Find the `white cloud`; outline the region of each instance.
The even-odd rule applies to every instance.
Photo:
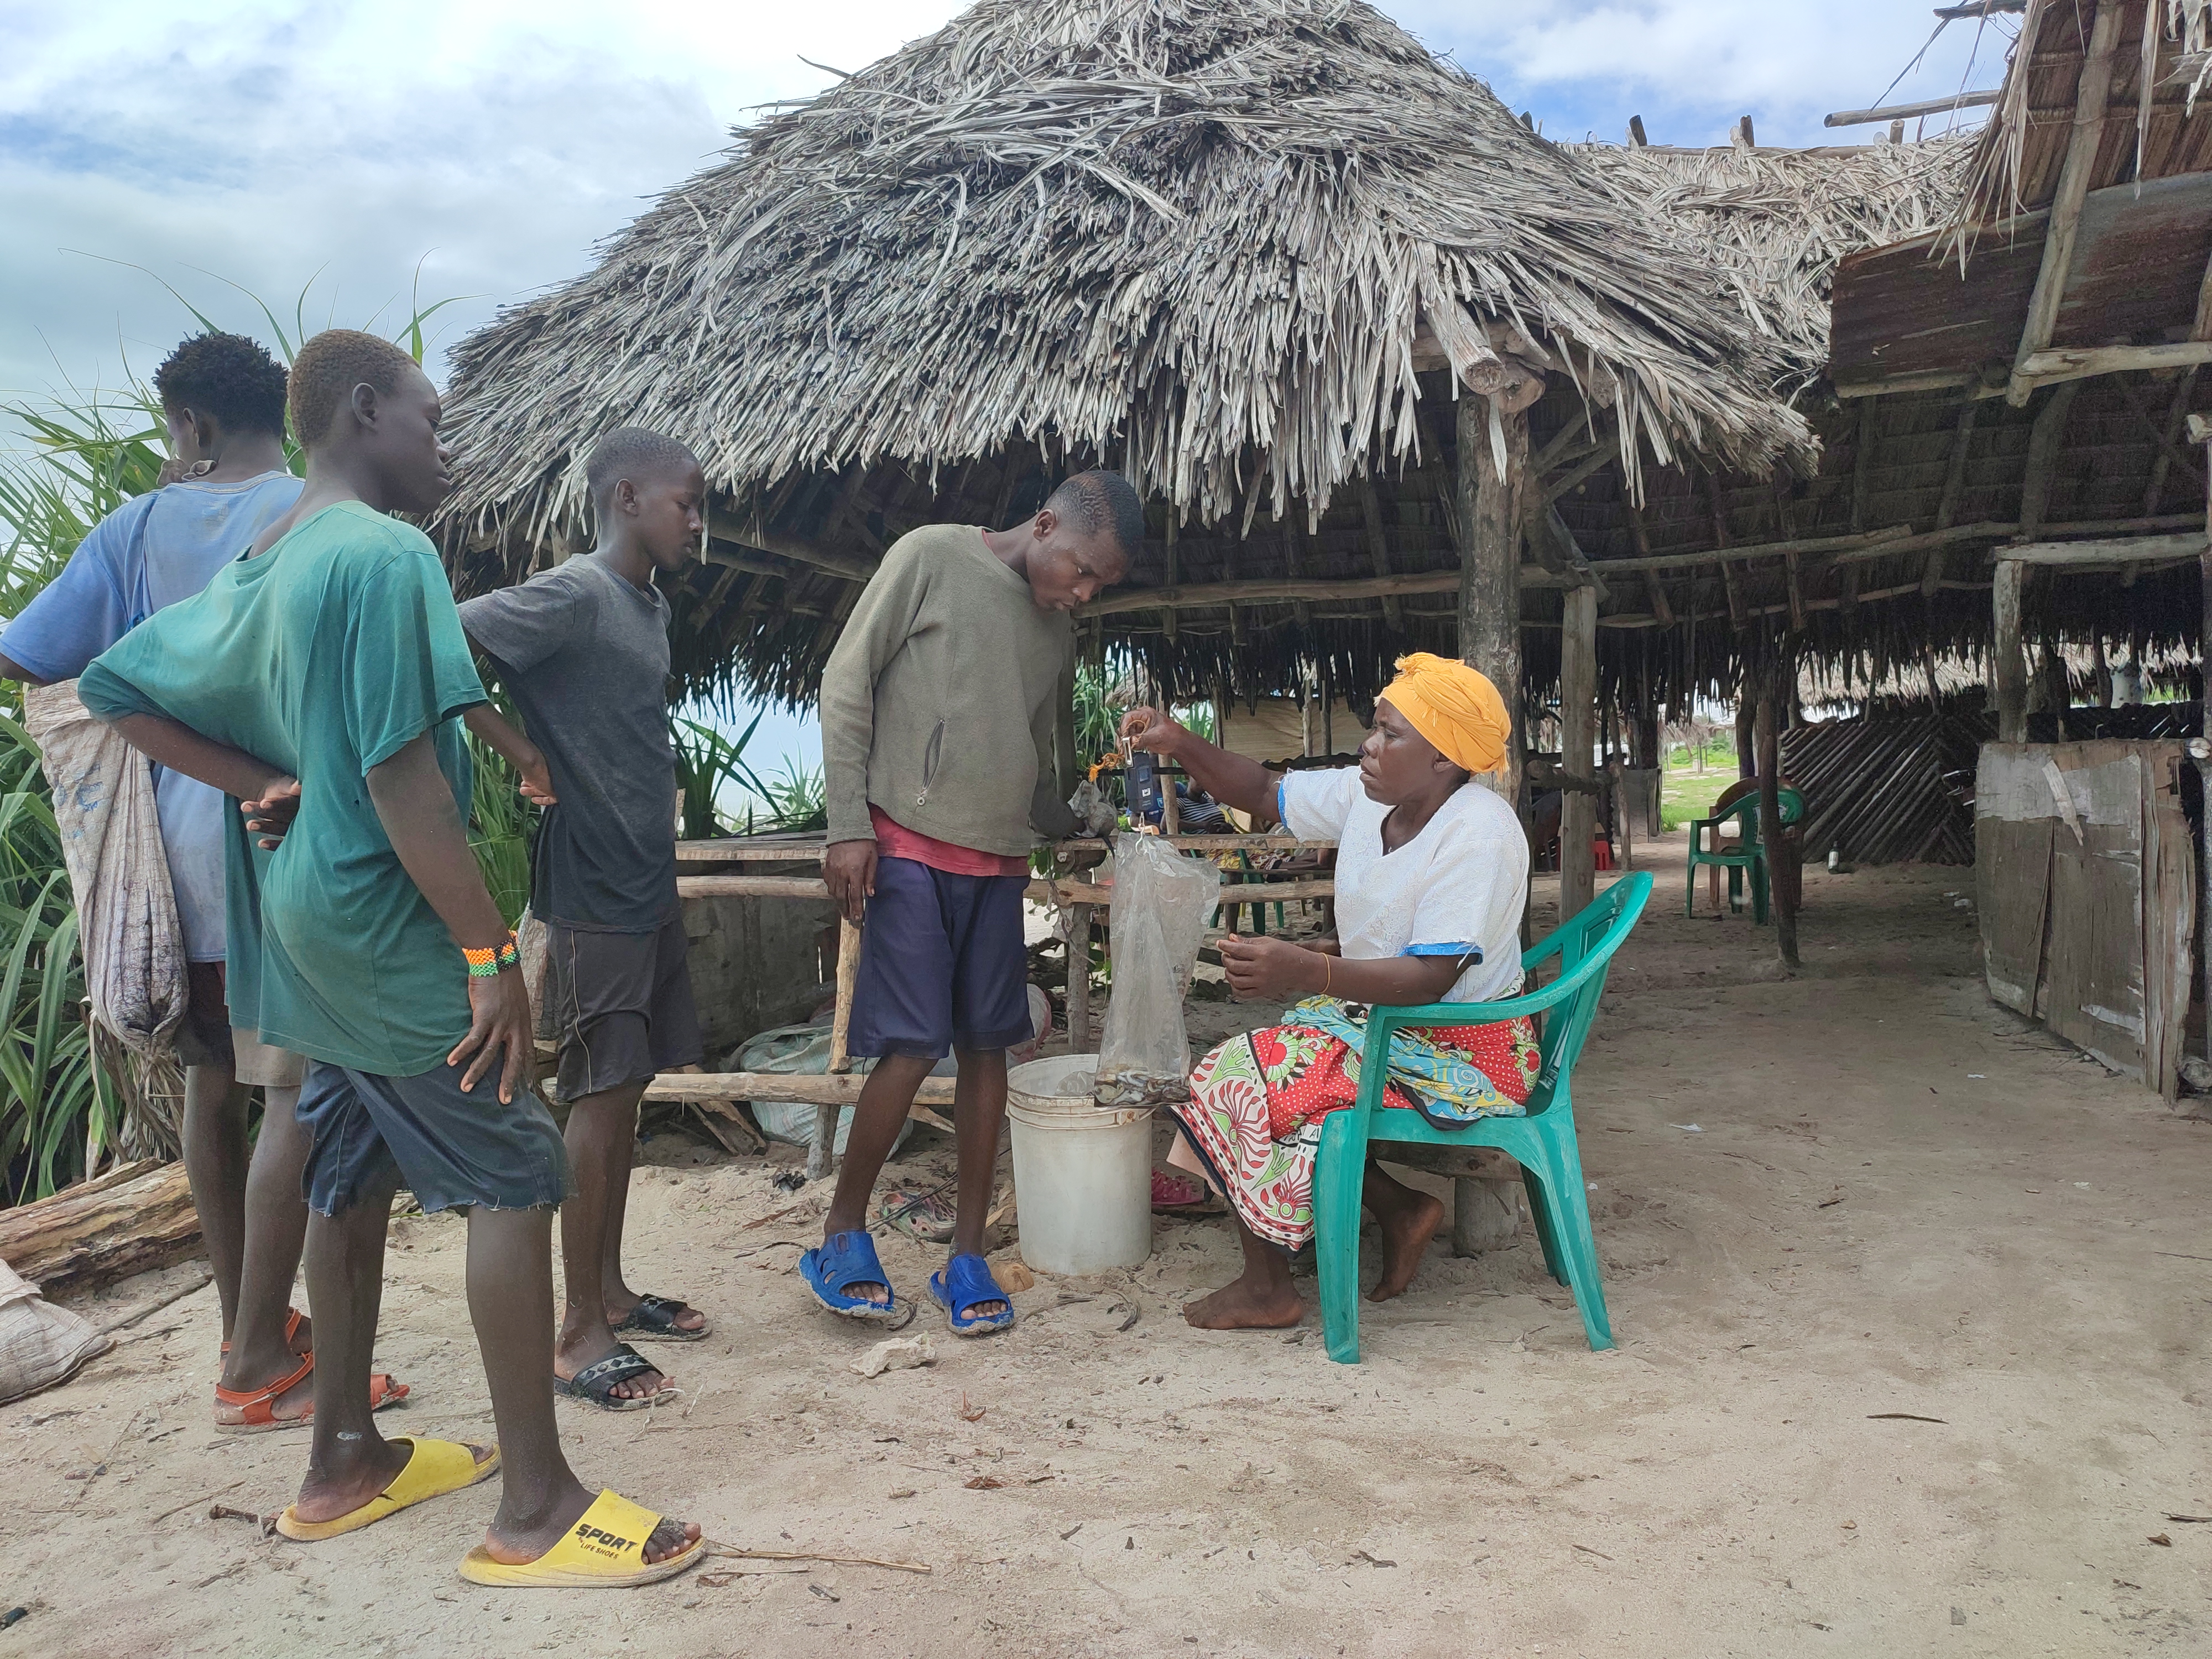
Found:
[[[0,1],[0,396],[34,391],[59,379],[114,381],[124,350],[143,372],[190,325],[190,316],[149,276],[102,259],[145,265],[228,326],[261,327],[256,307],[217,276],[267,299],[283,316],[318,271],[309,321],[356,322],[406,295],[419,259],[428,296],[468,295],[441,317],[448,340],[510,301],[582,269],[593,245],[726,143],[726,128],[769,100],[807,94],[829,79],[800,58],[854,69],[944,21],[952,0],[824,0],[812,6],[712,6],[654,0],[614,8],[574,0],[214,0],[185,11],[143,0],[38,6]],[[1643,112],[1655,141],[1717,143],[1737,113],[1752,112],[1764,142],[1820,142],[1823,110],[1872,101],[1927,36],[1929,0],[1525,0],[1516,4],[1391,0],[1394,14],[1564,136],[1618,136],[1629,112]],[[1954,25],[1929,64],[1897,94],[1925,97],[1956,87],[1970,28]],[[1977,83],[1994,82],[2002,45],[1990,40]]]

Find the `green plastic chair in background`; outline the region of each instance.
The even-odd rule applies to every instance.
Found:
[[[1750,871],[1754,924],[1765,924],[1768,913],[1769,880],[1765,852],[1759,833],[1759,801],[1756,789],[1715,817],[1692,820],[1686,881],[1686,915],[1693,915],[1697,868],[1701,865],[1726,869],[1730,912],[1741,911],[1744,872]],[[1781,823],[1785,830],[1802,821],[1806,811],[1804,799],[1796,787],[1784,784],[1777,790]],[[1739,836],[1732,851],[1720,851],[1719,827],[1732,820],[1739,822]]]
[[[1649,872],[1636,872],[1616,882],[1587,908],[1522,955],[1524,970],[1557,955],[1559,976],[1533,994],[1495,1002],[1371,1008],[1368,1018],[1359,1091],[1352,1107],[1326,1115],[1315,1175],[1316,1245],[1327,1352],[1338,1363],[1358,1364],[1358,1266],[1364,1173],[1372,1143],[1389,1142],[1499,1148],[1519,1162],[1547,1270],[1573,1291],[1593,1351],[1613,1347],[1571,1109],[1571,1071],[1593,1026],[1610,961],[1645,908],[1654,883]],[[1468,1025],[1504,1021],[1542,1013],[1541,1068],[1523,1116],[1490,1117],[1453,1129],[1438,1129],[1417,1111],[1382,1106],[1389,1036],[1402,1027]]]

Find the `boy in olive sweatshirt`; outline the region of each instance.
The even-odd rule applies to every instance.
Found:
[[[848,919],[866,923],[848,1042],[851,1054],[878,1059],[860,1094],[820,1248],[805,1253],[801,1270],[823,1307],[856,1319],[890,1319],[895,1298],[866,1224],[871,1192],[923,1079],[949,1052],[957,1052],[958,1211],[948,1267],[929,1282],[955,1333],[975,1336],[1011,1325],[1013,1310],[980,1254],[1006,1096],[1006,1048],[1030,1037],[1021,905],[1033,836],[1065,836],[1078,826],[1054,787],[1052,750],[1054,706],[1073,649],[1068,613],[1121,579],[1144,539],[1143,507],[1121,475],[1093,471],[1066,479],[1029,523],[1004,532],[950,524],[917,528],[896,542],[857,604],[824,670],[820,706],[829,823],[824,873],[830,896]]]

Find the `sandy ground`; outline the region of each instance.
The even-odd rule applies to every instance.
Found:
[[[331,1544],[301,1547],[207,1515],[211,1503],[270,1512],[288,1500],[305,1456],[296,1433],[228,1440],[208,1426],[218,1329],[211,1291],[174,1301],[69,1387],[0,1411],[10,1500],[0,1514],[0,1599],[31,1611],[0,1637],[0,1654],[1139,1655],[2087,1656],[2212,1653],[2212,1528],[2167,1517],[2212,1515],[2204,1413],[2212,1123],[2185,1120],[1992,1007],[1978,984],[1973,920],[1944,896],[1965,872],[1936,870],[1809,876],[1802,977],[1766,977],[1771,938],[1741,920],[1682,919],[1679,848],[1661,843],[1656,909],[1622,957],[1577,1097],[1618,1350],[1595,1355],[1534,1243],[1461,1261],[1441,1238],[1409,1295],[1366,1313],[1364,1365],[1328,1364],[1317,1334],[1205,1334],[1182,1325],[1180,1303],[1234,1271],[1225,1222],[1163,1221],[1151,1262],[1112,1281],[1037,1283],[1012,1335],[971,1345],[935,1331],[936,1364],[863,1382],[846,1364],[874,1334],[813,1312],[791,1267],[817,1214],[821,1191],[774,1192],[769,1164],[656,1139],[631,1206],[635,1278],[711,1310],[709,1341],[658,1350],[688,1393],[647,1417],[561,1407],[580,1472],[689,1517],[727,1545],[926,1563],[927,1576],[866,1565],[717,1560],[673,1583],[628,1595],[482,1591],[453,1575],[494,1504],[485,1486]],[[460,1222],[397,1224],[379,1357],[417,1388],[386,1429],[487,1438],[490,1423],[463,1304]],[[116,1288],[87,1310],[106,1321],[191,1283],[191,1266]],[[893,1237],[884,1255],[902,1291],[921,1289],[924,1253]],[[908,1180],[948,1163],[947,1143],[920,1134],[902,1160]]]

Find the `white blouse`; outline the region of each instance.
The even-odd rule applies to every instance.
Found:
[[[1386,854],[1381,832],[1389,808],[1367,798],[1356,767],[1286,774],[1278,791],[1279,812],[1286,829],[1302,839],[1338,841],[1334,903],[1341,953],[1347,959],[1382,959],[1405,954],[1443,954],[1438,946],[1479,945],[1484,959],[1469,966],[1441,1001],[1488,1001],[1516,994],[1522,982],[1519,932],[1527,895],[1530,860],[1527,835],[1504,798],[1472,779],[1454,793],[1412,841]]]

